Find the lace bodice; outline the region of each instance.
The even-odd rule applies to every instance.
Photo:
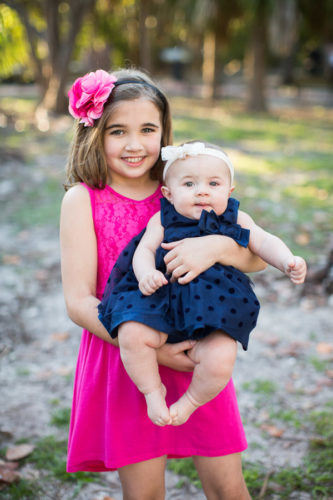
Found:
[[[160,199],[162,196],[160,186],[152,195],[145,199],[140,201],[131,199],[121,195],[114,191],[111,187],[107,186],[103,190],[94,189],[84,185],[88,190],[90,195],[95,231],[97,240],[98,262],[96,295],[101,299],[103,291],[110,272],[118,256],[130,240],[146,226],[148,221],[160,208]]]

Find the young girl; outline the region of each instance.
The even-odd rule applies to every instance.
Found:
[[[127,372],[146,399],[149,417],[157,425],[182,425],[198,407],[215,397],[226,385],[231,377],[236,355],[236,341],[240,342],[246,351],[250,332],[255,327],[259,310],[259,303],[252,290],[249,279],[237,269],[216,264],[185,286],[177,282],[169,283],[165,276],[164,249],[160,246],[162,242],[214,233],[227,235],[243,246],[248,246],[256,254],[288,275],[293,283],[303,283],[307,271],[304,259],[294,256],[282,241],[258,227],[247,214],[238,211],[239,202],[229,196],[233,190],[233,167],[227,155],[217,146],[191,141],[179,147],[169,146],[162,148],[162,159],[167,160],[164,170],[162,192],[166,198],[161,200],[161,210],[151,218],[133,257],[133,269],[129,262],[136,244],[130,244],[121,255],[112,272],[99,308],[101,320],[113,337],[119,336],[120,354]],[[190,356],[195,363],[192,381],[184,395],[168,409],[165,402],[165,389],[161,382],[156,359],[156,349],[166,342],[204,338],[192,348]]]
[[[100,70],[78,79],[70,90],[70,111],[78,119],[67,169],[67,186],[71,188],[65,193],[61,213],[61,242],[63,286],[68,313],[72,320],[83,328],[75,378],[68,451],[68,471],[104,471],[118,469],[125,500],[163,500],[165,492],[164,474],[167,458],[192,456],[207,498],[249,499],[242,473],[241,452],[247,447],[232,380],[214,400],[199,408],[188,422],[180,427],[172,426],[158,427],[148,418],[145,399],[127,374],[122,363],[117,338],[113,340],[98,318],[98,306],[110,272],[119,254],[134,236],[140,232],[159,209],[162,195],[160,186],[162,163],[159,150],[171,142],[171,121],[168,101],[164,95],[145,74],[132,70],[116,72],[112,75]],[[263,269],[264,262],[226,236],[211,234],[201,238],[186,238],[165,245],[167,271],[175,281],[189,272],[183,283],[190,281],[217,262],[237,267],[248,272]],[[161,378],[166,389],[168,404],[177,400],[190,383],[195,362],[188,355],[195,344],[191,339],[175,344],[166,344],[156,351]]]

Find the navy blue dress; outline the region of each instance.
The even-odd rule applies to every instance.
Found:
[[[153,295],[146,296],[141,293],[132,267],[133,254],[145,230],[131,241],[120,255],[109,277],[99,309],[99,318],[112,337],[116,338],[118,326],[127,321],[136,321],[168,334],[168,342],[178,342],[188,339],[201,339],[216,330],[222,330],[241,343],[245,351],[247,349],[249,336],[256,324],[260,306],[256,296],[253,291],[251,281],[245,274],[233,267],[216,264],[185,285],[181,285],[177,282],[167,284],[158,289]],[[180,215],[166,199],[161,198],[161,221],[164,228],[164,242],[170,242],[191,237],[197,237],[212,234],[228,235],[245,248],[248,244],[250,231],[237,224],[239,201],[233,198],[229,198],[227,209],[222,215],[217,216],[214,211],[208,212],[203,210],[199,220],[194,220]],[[167,251],[160,247],[156,253],[156,268],[166,274],[164,259]]]

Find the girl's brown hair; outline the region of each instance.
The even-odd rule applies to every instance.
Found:
[[[146,73],[135,69],[124,69],[112,72],[117,78],[118,85],[112,91],[108,100],[105,104],[103,114],[92,127],[87,127],[77,121],[66,168],[66,182],[64,186],[66,190],[73,185],[79,182],[83,182],[92,187],[103,189],[109,178],[109,172],[104,153],[104,130],[116,103],[127,100],[132,100],[144,97],[156,105],[160,112],[161,116],[162,130],[161,147],[172,143],[172,132],[170,107],[166,97]],[[151,170],[152,179],[162,180],[163,163],[160,156]],[[118,84],[123,80],[129,80],[142,83],[130,83]]]

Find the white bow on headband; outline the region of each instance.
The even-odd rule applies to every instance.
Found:
[[[231,179],[231,183],[233,182],[234,170],[233,166],[229,158],[225,153],[220,150],[212,148],[206,147],[204,143],[200,142],[196,142],[192,143],[187,143],[181,146],[170,146],[162,147],[161,152],[161,157],[163,161],[167,161],[164,168],[163,175],[163,180],[165,180],[166,175],[167,171],[172,164],[177,160],[186,158],[188,156],[209,155],[220,159],[224,161],[228,167],[230,172]]]

